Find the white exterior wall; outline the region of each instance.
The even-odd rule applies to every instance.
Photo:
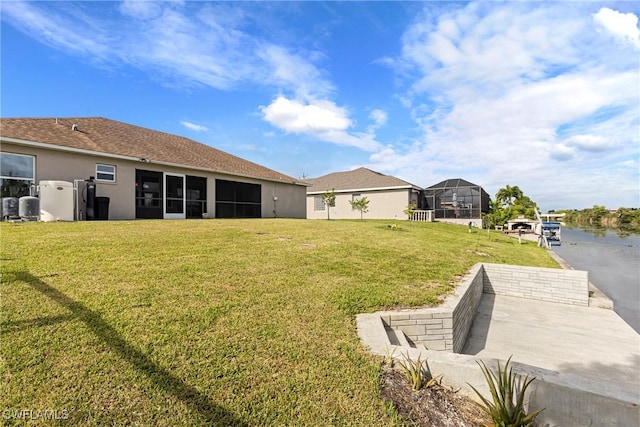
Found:
[[[363,215],[363,219],[388,219],[407,220],[407,216],[403,212],[407,207],[411,201],[411,197],[412,189],[404,189],[369,191],[336,192],[335,207],[331,207],[329,212],[331,219],[360,219],[360,212],[352,209],[350,202],[354,194],[359,194],[369,200],[368,212]],[[316,196],[321,196],[321,194],[307,194],[307,219],[327,219],[327,210],[315,210],[315,204],[314,200]]]

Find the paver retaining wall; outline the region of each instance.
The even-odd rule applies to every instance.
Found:
[[[582,306],[589,306],[589,283],[587,271],[517,266],[513,265],[483,263],[484,279],[484,292],[494,294]]]
[[[455,352],[461,352],[474,319],[483,292],[484,276],[482,272],[482,264],[476,264],[462,280],[456,289],[454,294],[448,297],[440,307],[410,310],[381,312],[377,313],[386,325],[394,329],[402,331],[410,342],[416,345],[424,346],[428,349]]]
[[[428,349],[458,353],[462,351],[479,305],[483,293],[488,293],[576,305],[588,306],[588,275],[587,271],[567,270],[482,263],[478,263],[462,278],[453,295],[449,296],[443,304],[437,307],[412,310],[390,311],[376,313],[389,328],[402,331],[410,342],[414,345],[424,346]]]

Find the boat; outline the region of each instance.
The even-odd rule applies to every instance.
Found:
[[[553,244],[560,245],[561,243],[561,223],[556,221],[543,221],[542,224],[542,230],[543,234],[549,246]]]

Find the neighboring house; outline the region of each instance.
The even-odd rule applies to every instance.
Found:
[[[526,218],[524,215],[519,215],[517,218],[507,221],[507,231],[516,231],[521,229],[525,232],[533,232],[538,221]]]
[[[407,215],[403,211],[412,203],[419,204],[422,188],[392,176],[386,175],[362,167],[351,171],[333,173],[312,179],[305,179],[311,186],[307,188],[307,219],[327,219],[327,206],[323,203],[322,196],[324,192],[334,190],[336,195],[335,205],[328,208],[331,219],[360,219],[360,213],[353,210],[349,202],[365,196],[370,202],[364,218],[371,219],[407,219]]]
[[[447,222],[467,225],[470,221],[478,227],[482,227],[482,214],[489,212],[490,195],[480,186],[458,178],[459,179],[449,179],[429,187],[424,190],[424,196],[426,201],[424,209],[434,211],[434,221]]]
[[[74,182],[77,196],[76,217],[83,219],[86,197],[87,179],[95,177],[96,196],[109,198],[109,219],[166,218],[200,218],[205,217],[230,218],[289,217],[306,218],[305,204],[306,184],[286,175],[186,138],[99,117],[89,118],[0,118],[0,173],[2,197],[17,197],[28,195],[30,185],[50,180]]]

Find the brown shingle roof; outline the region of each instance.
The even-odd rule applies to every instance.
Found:
[[[163,162],[243,176],[293,183],[298,181],[294,178],[187,138],[99,117],[89,118],[4,118],[0,119],[0,136],[4,138],[12,138],[70,148],[89,150],[102,153],[148,159],[152,161]],[[78,127],[78,132],[71,129],[75,123]]]
[[[351,171],[337,172],[319,177],[305,180],[312,186],[307,188],[307,193],[328,191],[333,189],[337,191],[344,190],[363,190],[377,188],[403,187],[406,188],[419,188],[419,187],[395,177],[387,175],[362,167]]]

